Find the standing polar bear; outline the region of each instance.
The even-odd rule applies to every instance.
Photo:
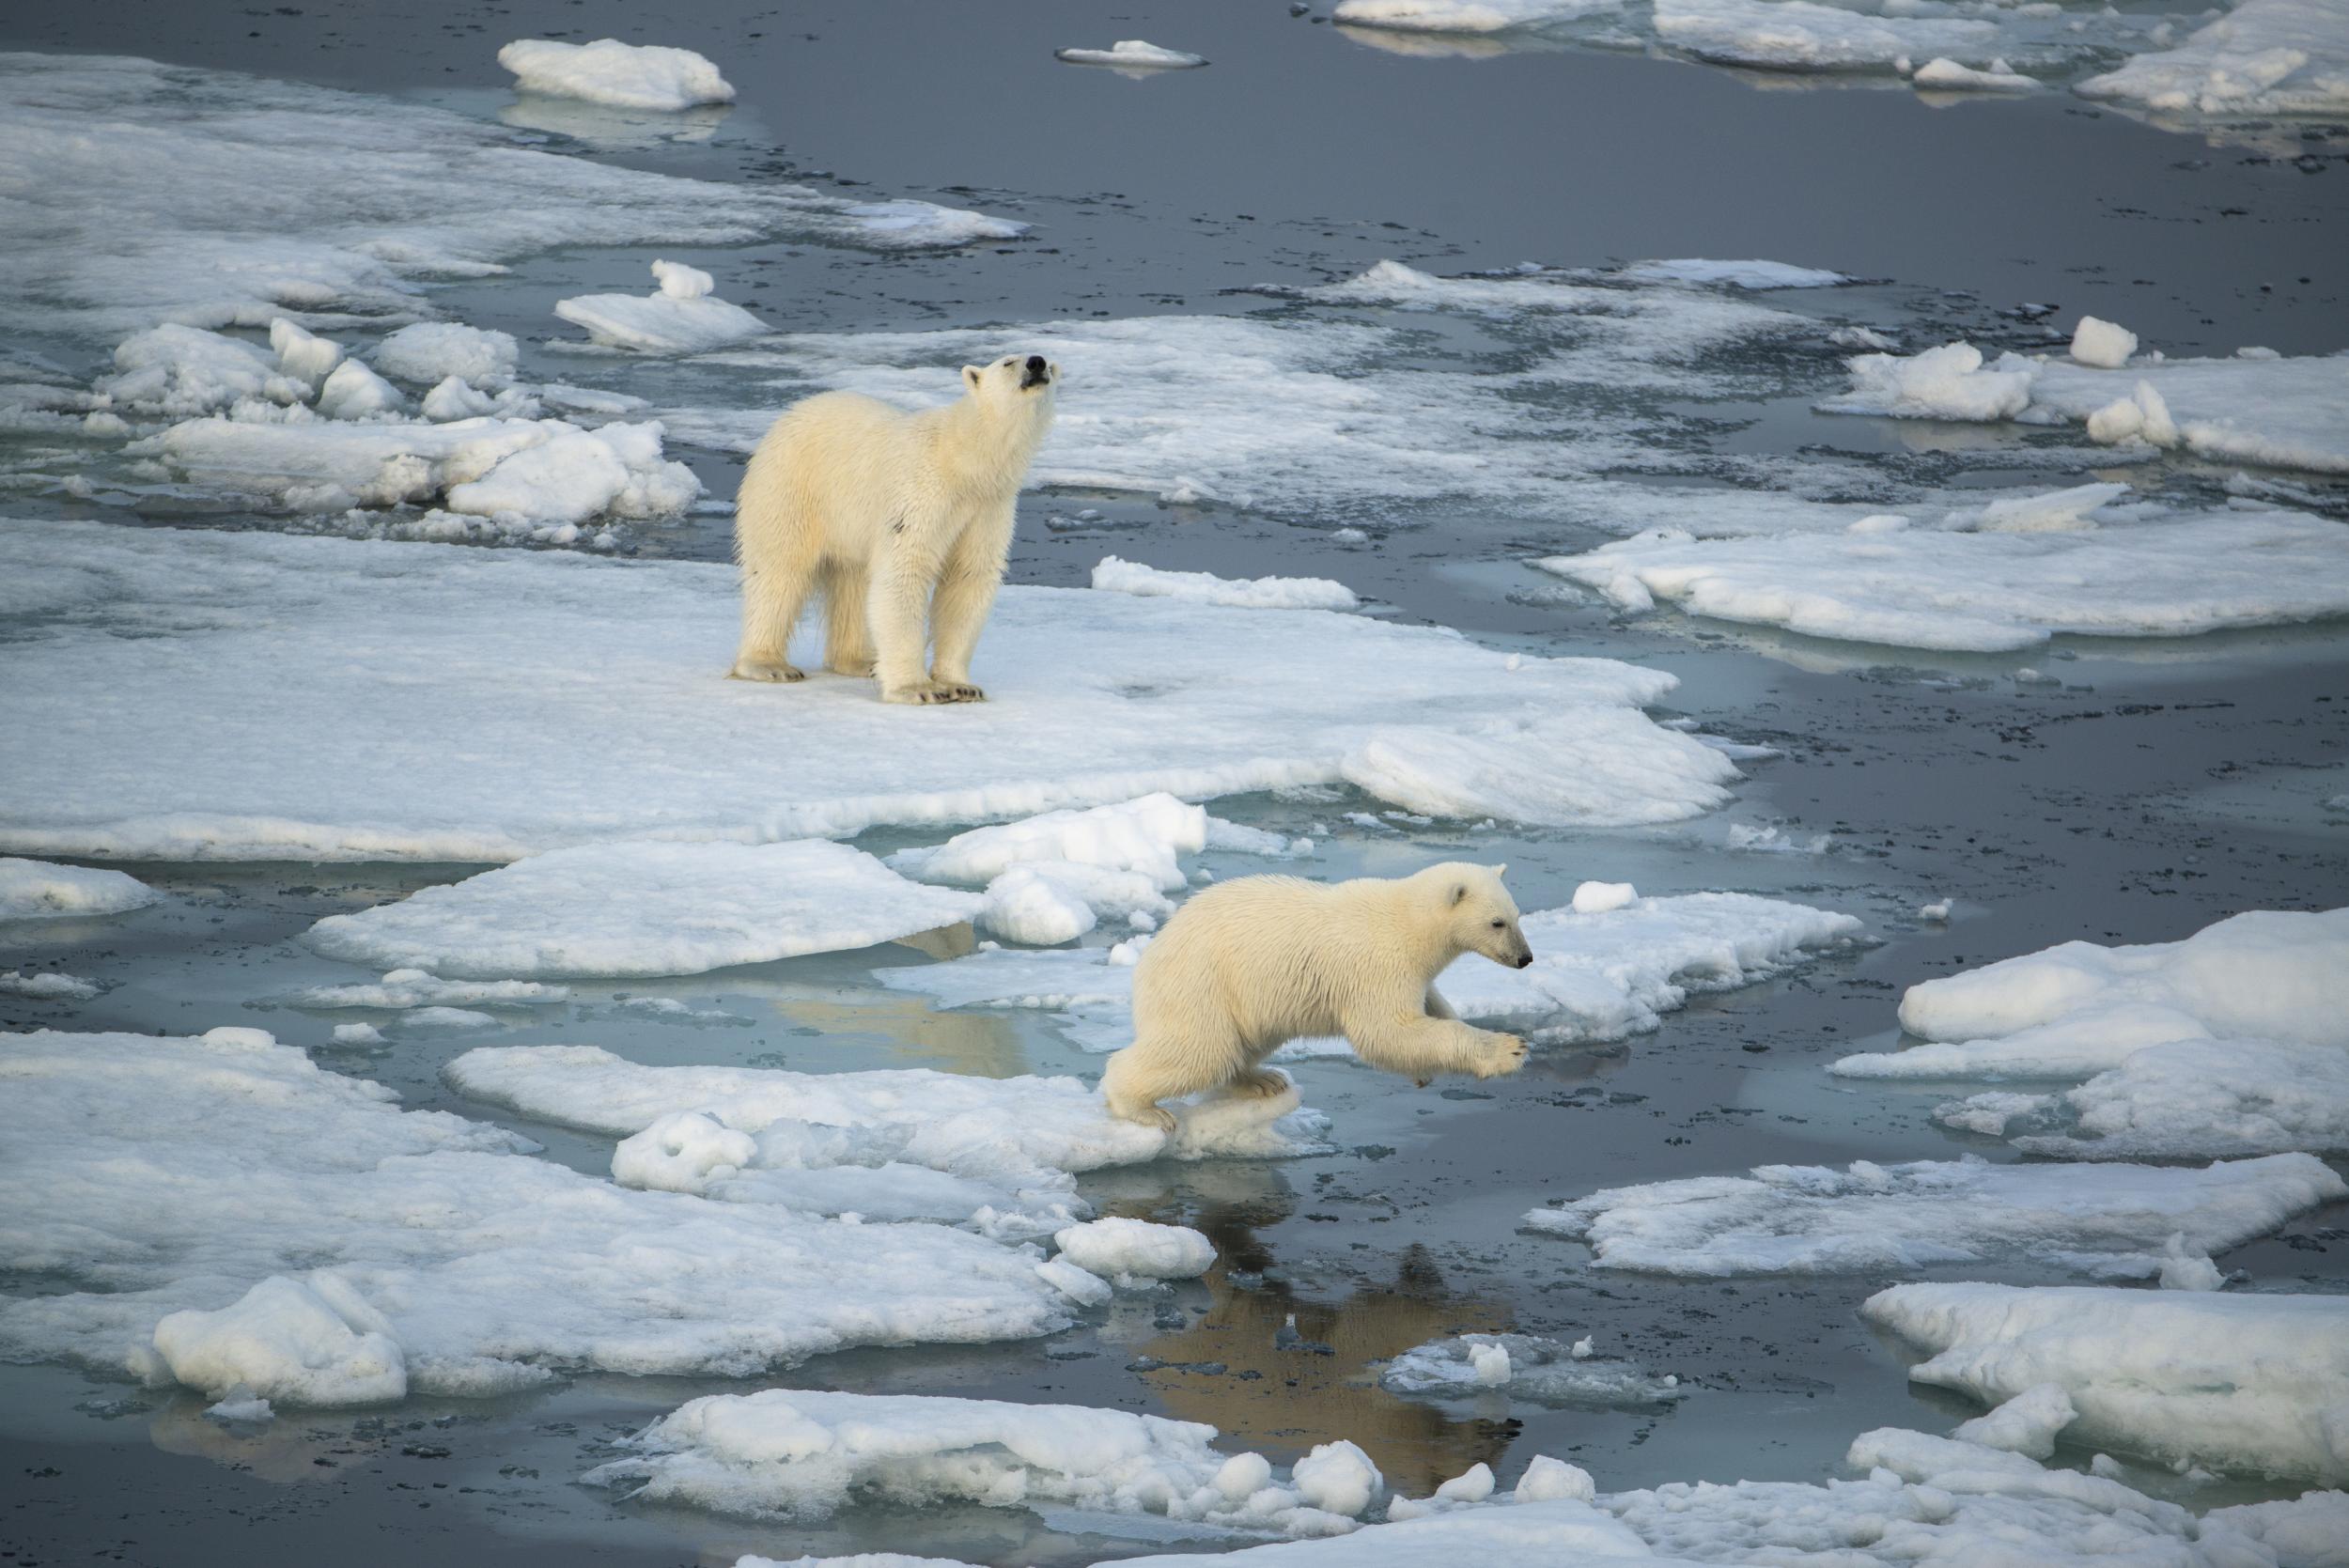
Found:
[[[750,460],[739,491],[735,542],[743,578],[743,625],[733,678],[790,682],[804,677],[787,660],[788,641],[809,595],[820,592],[827,605],[825,667],[842,675],[878,675],[884,702],[929,704],[985,700],[968,667],[1004,570],[1020,488],[1034,454],[1050,427],[1058,367],[1034,353],[963,368],[964,396],[942,408],[910,413],[863,395],[836,391],[804,399],[779,417]]]
[[[1221,1084],[1241,1094],[1274,1095],[1286,1089],[1286,1078],[1260,1066],[1266,1057],[1292,1038],[1342,1032],[1363,1061],[1425,1083],[1439,1073],[1459,1071],[1485,1078],[1516,1072],[1527,1055],[1522,1039],[1462,1024],[1431,982],[1459,955],[1472,951],[1508,967],[1524,968],[1533,961],[1500,867],[1446,862],[1400,879],[1362,878],[1327,885],[1287,877],[1252,877],[1219,884],[1192,897],[1141,955],[1134,977],[1134,1042],[1111,1058],[1101,1084],[1109,1110],[1119,1118],[1171,1129],[1176,1119],[1157,1101]]]

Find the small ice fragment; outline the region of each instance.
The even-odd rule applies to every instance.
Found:
[[[1573,908],[1577,913],[1589,914],[1604,912],[1625,908],[1635,902],[1638,897],[1634,884],[1594,881],[1585,881],[1579,885],[1573,896]]]
[[[1309,1505],[1349,1517],[1360,1516],[1383,1485],[1383,1477],[1365,1452],[1351,1441],[1342,1439],[1315,1446],[1306,1457],[1296,1462],[1291,1478],[1298,1492]]]
[[[2077,324],[2070,348],[2071,357],[2077,363],[2099,368],[2115,369],[2123,366],[2139,346],[2139,339],[2134,333],[2117,324],[2091,316],[2083,316]]]
[[[1595,1482],[1588,1472],[1580,1467],[1548,1455],[1536,1455],[1529,1464],[1513,1495],[1514,1500],[1520,1503],[1572,1498],[1587,1501],[1595,1497]]]
[[[1444,1500],[1473,1504],[1486,1501],[1495,1490],[1495,1479],[1489,1465],[1480,1462],[1462,1474],[1445,1482],[1439,1486],[1434,1496]]]
[[[1109,49],[1072,47],[1054,50],[1054,57],[1066,63],[1139,70],[1175,70],[1200,67],[1209,63],[1203,55],[1166,48],[1138,39],[1118,40]]]
[[[1472,1343],[1468,1347],[1473,1380],[1480,1387],[1500,1387],[1508,1384],[1512,1374],[1510,1356],[1505,1346],[1498,1344]]]
[[[673,47],[630,45],[609,38],[580,45],[546,39],[518,39],[501,48],[497,62],[517,77],[516,90],[645,110],[677,111],[700,104],[731,102],[737,94],[711,61],[695,52]]]
[[[1594,1354],[1594,1337],[1586,1336],[1573,1343],[1569,1354],[1576,1359],[1586,1359]]]
[[[1950,918],[1952,902],[1947,899],[1922,905],[1918,911],[1920,919],[1936,922],[1946,922]]]
[[[2224,1274],[2206,1254],[2189,1247],[2183,1233],[2170,1236],[2166,1243],[2158,1281],[2161,1290],[2215,1291],[2220,1289],[2224,1281]]]
[[[334,1044],[347,1046],[368,1046],[385,1043],[385,1037],[376,1026],[368,1023],[350,1023],[335,1025],[331,1035]]]

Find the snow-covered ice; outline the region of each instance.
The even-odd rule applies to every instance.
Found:
[[[694,51],[667,46],[631,45],[608,38],[581,45],[549,39],[517,39],[500,49],[497,62],[516,77],[516,90],[637,109],[670,111],[733,101],[737,94],[713,63]]]
[[[413,967],[384,972],[380,982],[314,986],[292,993],[287,1000],[295,1006],[324,1009],[355,1008],[403,1010],[434,1006],[534,1006],[553,1004],[569,999],[569,989],[562,986],[515,980],[447,980]]]
[[[1062,1257],[1091,1273],[1109,1279],[1124,1277],[1139,1280],[1185,1279],[1204,1274],[1216,1259],[1217,1251],[1205,1234],[1188,1227],[1121,1218],[1106,1218],[1061,1229],[1052,1238]]]
[[[274,424],[212,416],[190,420],[131,445],[131,454],[157,458],[176,477],[213,490],[299,512],[322,513],[351,507],[438,504],[453,512],[489,519],[531,519],[575,525],[596,518],[642,519],[674,516],[701,494],[700,482],[685,465],[665,458],[661,424],[613,422],[589,431],[561,419],[466,417],[443,423],[349,422],[305,418]],[[327,379],[330,389],[335,378],[364,366],[348,361]]]
[[[0,856],[0,921],[106,916],[142,908],[159,902],[162,895],[136,878],[121,871],[73,866],[29,859]]]
[[[311,393],[307,380],[287,370],[276,356],[242,340],[184,324],[167,323],[125,337],[113,350],[114,372],[98,380],[97,388],[114,410],[182,418],[226,408],[242,399],[261,399],[284,405],[305,399]],[[316,353],[296,356],[303,363],[316,363]]]
[[[2108,1287],[2019,1287],[1977,1282],[1897,1285],[1868,1299],[1862,1315],[1931,1353],[1910,1377],[1997,1405],[2046,1383],[2061,1387],[2077,1412],[2064,1437],[2171,1463],[2338,1483],[2349,1474],[2349,1296],[2132,1290]]]
[[[2349,614],[2349,526],[2310,514],[2248,507],[2015,533],[1988,523],[1977,529],[1907,528],[1706,539],[1677,530],[1658,530],[1535,563],[1636,613],[1665,599],[1694,615],[1777,627],[1820,638],[1938,650],[1998,651],[2035,646],[2059,634],[2144,637],[2191,635],[2227,628],[2290,624]]]
[[[0,316],[10,328],[126,334],[167,322],[263,328],[281,316],[306,326],[396,325],[432,313],[419,289],[424,279],[488,276],[517,257],[572,245],[727,244],[775,236],[894,249],[1013,236],[1026,225],[920,202],[856,203],[784,182],[715,183],[636,170],[528,147],[493,124],[398,100],[123,56],[0,54],[0,223],[12,236],[13,284]]]
[[[2044,1383],[2023,1389],[1984,1415],[1961,1423],[1951,1435],[1957,1439],[2046,1460],[2052,1455],[2058,1435],[2077,1418],[2077,1413],[2061,1384]]]
[[[2070,347],[2071,357],[2078,364],[2103,369],[2120,369],[2137,350],[2139,342],[2135,333],[2115,323],[2091,316],[2082,316],[2077,324]]]
[[[2005,35],[1995,22],[1938,11],[1877,15],[1804,0],[1655,0],[1654,23],[1657,37],[1665,45],[1714,63],[1799,70],[1888,70],[1907,57],[1949,56],[1964,62],[1984,63],[2003,45]]]
[[[1535,1335],[1474,1333],[1422,1343],[1394,1358],[1380,1376],[1380,1385],[1394,1394],[1459,1398],[1494,1390],[1538,1403],[1572,1405],[1641,1407],[1670,1403],[1685,1396],[1672,1374],[1654,1375],[1636,1362],[1593,1358],[1558,1340]]]
[[[2010,1139],[2029,1154],[2074,1158],[2116,1159],[2232,1157],[2295,1150],[2330,1155],[2349,1154],[2349,1050],[2339,1046],[2248,1039],[2201,1038],[2142,1047],[2077,1086],[2044,1095],[1990,1091],[1936,1108],[1937,1121]]]
[[[1120,39],[1106,49],[1088,47],[1065,47],[1053,51],[1056,58],[1066,63],[1108,67],[1134,70],[1153,70],[1196,68],[1208,63],[1204,55],[1153,44],[1143,39]]]
[[[1931,1043],[1902,1051],[1855,1054],[1832,1063],[1829,1071],[1847,1077],[1918,1079],[2012,1078],[2080,1079],[2111,1067],[2148,1046],[2217,1037],[2257,1038],[2309,1045],[2349,1046],[2349,908],[2320,912],[2252,911],[2230,917],[2179,941],[2112,947],[2077,940],[1911,986],[1900,1004],[1903,1029]]]
[[[1162,1158],[1277,1157],[1318,1151],[1315,1134],[1326,1122],[1316,1111],[1294,1115],[1295,1096],[1176,1105],[1181,1123],[1173,1133],[1111,1118],[1094,1090],[1071,1078],[988,1079],[916,1068],[809,1075],[778,1068],[640,1065],[592,1047],[478,1048],[457,1058],[443,1070],[450,1084],[467,1096],[540,1119],[627,1139],[681,1111],[705,1113],[723,1128],[758,1138],[758,1168],[781,1171],[904,1164],[1013,1188],[1066,1188],[1066,1176]]]
[[[325,955],[382,969],[421,969],[459,979],[630,977],[687,974],[803,955],[864,948],[971,920],[983,906],[973,895],[909,881],[864,852],[819,839],[770,844],[622,842],[553,850],[458,882],[427,887],[402,900],[319,920],[304,939]]]
[[[2338,114],[2349,109],[2349,0],[2245,0],[2170,49],[2136,56],[2115,70],[2079,83],[2076,90],[2087,98],[2141,106],[2160,114],[2217,118]]]
[[[60,971],[31,971],[13,970],[0,972],[0,995],[36,1001],[63,1001],[90,1000],[100,994],[101,988],[96,983]]]
[[[1828,287],[1857,281],[1838,272],[1766,259],[1676,258],[1641,261],[1620,269],[1615,275],[1629,281],[1739,287],[1749,290]]]
[[[1067,1321],[1066,1297],[1036,1275],[1033,1255],[940,1225],[861,1226],[663,1192],[628,1191],[522,1153],[534,1146],[506,1130],[440,1112],[402,1111],[382,1086],[325,1072],[258,1030],[224,1028],[198,1038],[45,1032],[0,1037],[0,1083],[23,1126],[0,1148],[0,1191],[39,1201],[2,1203],[12,1265],[54,1276],[58,1290],[0,1300],[0,1350],[170,1381],[175,1357],[208,1381],[222,1374],[290,1398],[335,1398],[330,1368],[352,1373],[387,1340],[397,1351],[410,1394],[484,1395],[527,1387],[570,1368],[634,1374],[748,1375],[849,1345],[980,1342],[1050,1333]],[[180,1321],[158,1341],[158,1326],[178,1312],[223,1313]]]
[[[2108,444],[2137,440],[2155,446],[2178,446],[2210,460],[2329,473],[2349,473],[2349,354],[2135,360],[2115,370],[2066,358],[2038,358],[2009,352],[1991,362],[1971,343],[1952,342],[1907,355],[1875,353],[1850,357],[1851,388],[1818,404],[1823,411],[1956,421],[2018,420],[2037,424],[2082,424],[2091,439]]]
[[[1201,851],[1207,845],[1210,818],[1205,809],[1162,791],[1127,801],[1083,809],[1063,809],[1006,823],[968,830],[940,845],[900,850],[887,858],[890,867],[905,875],[955,885],[984,886],[1016,867],[1035,864],[1075,865],[1140,877],[1158,892],[1182,890],[1187,880],[1178,857]]]
[[[319,388],[315,407],[318,413],[333,420],[365,420],[373,416],[398,412],[404,400],[397,388],[358,360],[344,360],[324,380]]]
[[[1298,1463],[1288,1484],[1274,1483],[1258,1455],[1226,1457],[1210,1447],[1217,1429],[1204,1424],[1071,1405],[1033,1405],[925,1395],[884,1395],[779,1389],[694,1399],[623,1442],[632,1453],[588,1472],[587,1483],[627,1489],[629,1497],[758,1517],[818,1521],[857,1501],[919,1506],[957,1503],[1162,1517],[1222,1525],[1258,1535],[1330,1536],[1348,1531],[1377,1496],[1379,1479],[1315,1473],[1322,1449]]]
[[[511,382],[518,362],[518,344],[510,334],[451,322],[421,322],[403,327],[383,338],[370,356],[379,370],[397,380],[428,388],[450,377],[458,377],[476,388],[493,392]]]
[[[1619,9],[1623,0],[1340,0],[1331,12],[1332,19],[1344,24],[1409,31],[1486,33]]]
[[[597,294],[573,297],[556,302],[554,314],[585,329],[595,343],[646,352],[672,354],[696,353],[732,346],[764,334],[770,330],[759,318],[740,306],[715,297],[711,274],[678,263],[657,259],[651,266],[659,286],[650,295]]]
[[[1197,797],[1349,780],[1405,806],[1565,825],[1674,821],[1723,803],[1735,768],[1715,749],[1656,724],[1638,709],[1672,689],[1673,676],[1608,660],[1505,657],[1451,632],[1331,614],[1302,645],[1283,615],[1086,591],[1009,586],[998,601],[976,661],[992,701],[943,713],[879,704],[869,681],[817,678],[785,688],[722,679],[738,633],[739,590],[731,567],[74,522],[0,522],[0,609],[38,618],[0,688],[0,730],[44,735],[42,747],[0,749],[0,848],[127,858],[506,860],[538,849],[628,838],[770,840],[853,833],[879,822],[942,825],[1121,801],[1161,789]],[[117,739],[142,737],[134,763]]]
[[[2014,71],[2002,57],[1994,57],[1985,69],[1974,69],[1945,57],[1937,57],[1916,68],[1909,80],[1918,87],[1945,92],[2027,92],[2036,90],[2041,85],[2035,78]]]
[[[2295,1498],[2281,1498],[2213,1510],[2206,1517],[2250,1537],[2273,1551],[2281,1568],[2349,1568],[2349,1491],[2311,1490]]]
[[[2267,1234],[2295,1216],[2349,1194],[2349,1185],[2313,1156],[2286,1154],[2190,1169],[2128,1165],[1990,1164],[1977,1159],[1886,1165],[1856,1160],[1849,1169],[1766,1165],[1744,1176],[1701,1176],[1616,1188],[1523,1216],[1529,1228],[1587,1243],[1598,1266],[1689,1277],[1870,1271],[2021,1258],[2105,1279],[2144,1279],[2160,1273],[2167,1239],[2177,1234],[2204,1255]]]
[[[1242,580],[1224,579],[1206,572],[1166,570],[1112,556],[1105,557],[1091,570],[1092,588],[1143,597],[1164,597],[1237,608],[1302,610],[1352,610],[1360,604],[1356,595],[1343,584],[1328,579],[1270,577]]]
[[[1743,893],[1711,893],[1647,898],[1591,914],[1566,908],[1531,912],[1519,922],[1535,959],[1525,970],[1506,970],[1477,955],[1465,955],[1440,975],[1436,985],[1461,1017],[1552,1044],[1604,1043],[1652,1031],[1691,995],[1735,988],[1859,940],[1861,923],[1849,915]],[[1114,1050],[1129,1040],[1133,950],[1122,946],[1043,953],[983,952],[943,964],[885,969],[876,975],[886,986],[930,996],[941,1006],[1031,1007],[1074,1014],[1083,1026],[1074,1035],[1087,1049]]]

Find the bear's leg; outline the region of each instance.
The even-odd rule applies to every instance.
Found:
[[[1228,1080],[1234,1062],[1246,1059],[1244,1049],[1237,1038],[1225,1042],[1143,1031],[1132,1044],[1112,1056],[1104,1072],[1101,1087],[1111,1115],[1172,1131],[1177,1117],[1157,1105],[1159,1100],[1206,1089]]]
[[[1481,1078],[1507,1075],[1521,1067],[1528,1050],[1523,1041],[1513,1035],[1478,1029],[1454,1019],[1421,1012],[1415,1016],[1359,1016],[1347,1020],[1345,1033],[1361,1059],[1375,1066],[1403,1074],[1423,1085],[1443,1072],[1466,1072]]]
[[[963,532],[947,558],[932,608],[935,649],[931,671],[932,679],[960,700],[985,700],[985,692],[970,679],[970,663],[1004,572],[1016,504],[1008,505],[976,520]]]
[[[1235,1098],[1274,1097],[1286,1092],[1292,1086],[1287,1077],[1278,1071],[1262,1067],[1250,1067],[1237,1074],[1225,1084],[1226,1094]]]
[[[869,676],[874,673],[875,656],[867,624],[868,576],[864,567],[835,563],[828,571],[824,593],[827,615],[826,667],[833,673],[852,676]]]
[[[868,591],[867,619],[876,652],[876,671],[884,702],[905,704],[933,704],[957,701],[924,673],[930,593],[937,572],[937,562],[903,546],[874,564]]]
[[[803,672],[787,662],[788,643],[815,579],[815,562],[769,560],[744,568],[742,586],[742,631],[737,658],[728,678],[793,683],[804,678]]]

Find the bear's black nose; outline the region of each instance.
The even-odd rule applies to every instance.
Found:
[[[1026,362],[1026,371],[1032,375],[1042,375],[1047,367],[1047,362],[1042,355],[1030,355]]]
[[[1529,967],[1533,963],[1533,956],[1529,950],[1522,953],[1517,956],[1515,967],[1518,969]]]

